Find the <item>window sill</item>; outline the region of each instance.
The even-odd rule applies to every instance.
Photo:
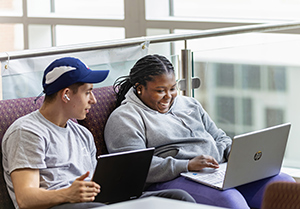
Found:
[[[281,172],[288,174],[294,178],[297,182],[300,182],[300,169],[298,168],[286,167],[282,167],[281,170]]]

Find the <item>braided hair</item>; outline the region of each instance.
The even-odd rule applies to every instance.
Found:
[[[117,107],[121,105],[121,103],[125,98],[126,93],[128,92],[131,87],[136,88],[136,84],[146,86],[148,81],[153,81],[155,76],[161,75],[163,74],[174,73],[174,69],[172,64],[166,57],[159,55],[156,54],[152,55],[147,55],[138,60],[133,67],[132,67],[128,76],[122,76],[118,78],[115,82],[113,86],[115,92],[117,96]]]

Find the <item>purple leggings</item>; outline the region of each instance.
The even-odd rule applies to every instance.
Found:
[[[229,208],[241,209],[254,208],[260,208],[262,202],[264,191],[267,185],[272,182],[277,181],[283,181],[296,182],[291,176],[283,173],[278,174],[278,175],[243,185],[235,188],[229,189],[222,191],[215,189],[209,187],[195,182],[187,179],[183,177],[178,177],[170,181],[159,183],[152,184],[147,190],[149,191],[153,191],[165,189],[181,189],[186,191],[195,199],[197,203],[205,204],[222,207]]]

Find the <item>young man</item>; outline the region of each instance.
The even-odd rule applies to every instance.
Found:
[[[42,106],[40,109],[18,119],[10,126],[3,137],[2,146],[4,175],[9,193],[16,208],[89,208],[102,206],[102,203],[92,202],[100,192],[100,185],[90,180],[96,166],[96,149],[92,134],[84,127],[70,120],[70,118],[80,119],[81,120],[85,118],[91,106],[97,102],[92,91],[93,87],[93,83],[102,82],[107,76],[109,71],[92,71],[83,63],[78,59],[70,57],[54,60],[45,70],[43,80],[43,88],[46,95]],[[194,200],[186,193],[182,191],[173,191],[169,190],[156,193],[143,194],[146,196],[153,195],[185,200],[193,202]]]

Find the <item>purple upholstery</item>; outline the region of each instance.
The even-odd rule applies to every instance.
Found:
[[[107,86],[109,87],[105,87],[94,89],[93,92],[97,100],[97,104],[93,105],[85,120],[79,121],[77,122],[80,124],[88,128],[92,133],[94,137],[95,142],[97,149],[97,156],[101,154],[106,154],[108,153],[104,140],[104,128],[107,120],[111,112],[115,109],[116,97],[112,86]]]
[[[97,148],[97,155],[107,153],[107,151],[103,137],[103,132],[106,121],[108,117],[115,107],[115,103],[116,99],[112,86],[107,87],[95,88],[93,92],[97,100],[97,104],[93,105],[86,119],[78,122],[88,128],[92,133],[95,139],[95,143]],[[16,119],[33,111],[41,107],[43,100],[43,98],[38,99],[36,105],[34,102],[35,97],[28,98],[22,98],[18,99],[4,100],[0,101],[0,144],[2,141],[3,135],[7,129]],[[1,162],[0,171],[0,208],[11,209],[9,208],[14,208],[10,198],[7,191],[5,182],[3,177],[2,158],[2,151],[0,148],[0,158]]]
[[[197,203],[204,204],[221,207],[234,209],[261,208],[264,193],[266,186],[274,182],[278,182],[282,181],[287,182],[295,182],[295,180],[290,176],[284,173],[280,173],[280,174],[267,178],[243,185],[235,188],[229,189],[222,191],[209,187],[187,179],[183,177],[179,177],[169,181],[160,183],[153,184],[146,190],[151,191],[155,191],[165,189],[181,189],[187,192],[195,199]]]
[[[34,101],[35,97],[30,97],[32,98],[24,98],[18,99],[4,100],[0,101],[0,142],[1,144],[2,140],[4,134],[7,129],[16,119],[33,111],[37,109],[41,106],[43,100],[44,99],[40,98],[35,105]],[[9,209],[14,207],[9,196],[7,191],[6,186],[3,175],[2,160],[2,150],[1,148],[0,161],[1,159],[0,174],[0,208],[5,208]]]

